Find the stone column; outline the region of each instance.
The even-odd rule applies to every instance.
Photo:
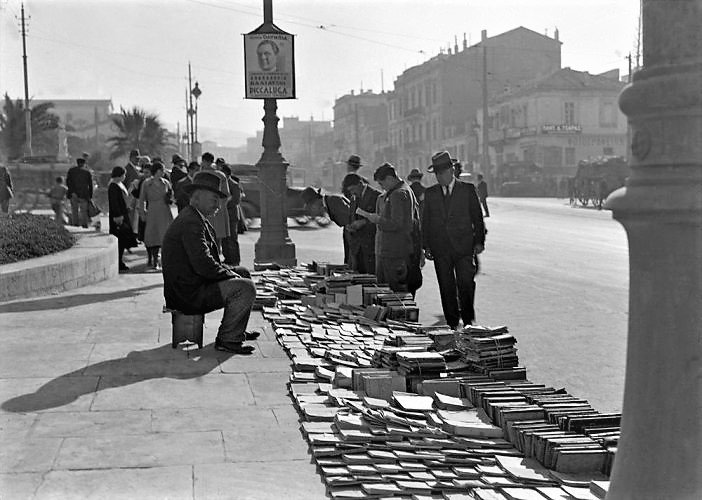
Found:
[[[616,456],[608,500],[700,500],[702,496],[702,0],[643,0],[643,69],[635,74],[632,84],[625,88],[620,98],[620,107],[628,117],[632,132],[631,159],[632,174],[625,187],[612,194],[605,204],[627,231],[630,257],[630,290],[628,346],[621,440]]]
[[[287,191],[286,172],[288,164],[278,150],[281,144],[277,126],[279,119],[276,114],[277,108],[276,99],[264,99],[264,132],[262,144],[265,149],[257,165],[259,170],[261,217],[261,230],[260,237],[255,246],[255,263],[265,263],[274,262],[286,266],[296,266],[295,247],[288,234],[287,223]]]

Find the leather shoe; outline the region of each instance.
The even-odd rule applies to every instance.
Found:
[[[256,339],[260,336],[260,332],[258,331],[252,331],[250,332],[245,332],[245,339],[249,341],[251,341]]]
[[[226,342],[215,339],[215,350],[222,351],[237,354],[250,354],[254,351],[254,347],[250,345],[244,345],[239,342]]]

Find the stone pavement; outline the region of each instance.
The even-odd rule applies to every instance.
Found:
[[[94,285],[46,297],[0,303],[0,467],[0,497],[4,499],[263,499],[325,499],[325,489],[310,459],[286,385],[291,364],[259,313],[254,313],[249,327],[263,332],[251,357],[214,351],[213,343],[222,312],[206,315],[203,349],[171,348],[170,314],[163,314],[162,274],[146,272],[143,265],[145,251],[141,248],[126,258],[134,271]],[[251,263],[255,235],[248,232],[242,240],[243,263]]]

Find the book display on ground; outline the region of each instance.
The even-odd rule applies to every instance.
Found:
[[[530,382],[517,357],[516,338],[504,327],[471,326],[455,333],[444,326],[430,327],[418,323],[419,314],[398,314],[396,308],[411,310],[411,295],[393,294],[372,275],[352,274],[345,266],[319,265],[273,270],[268,269],[251,273],[262,299],[256,304],[268,321],[278,341],[293,362],[288,390],[301,417],[301,430],[331,498],[504,499],[557,499],[600,498],[606,487],[619,435],[620,414],[598,413],[587,401],[568,394],[565,390]]]

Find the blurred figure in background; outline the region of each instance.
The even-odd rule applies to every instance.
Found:
[[[63,225],[65,224],[64,211],[64,203],[68,189],[64,182],[64,178],[61,176],[56,177],[54,186],[49,190],[48,197],[49,197],[52,209],[55,215],[55,220],[58,224]]]
[[[88,169],[85,158],[81,157],[76,160],[76,166],[71,167],[68,171],[66,180],[68,189],[67,195],[71,203],[71,221],[72,225],[80,226],[87,228],[90,219],[88,215],[88,205],[93,195],[93,189],[94,185],[92,175]]]
[[[221,171],[226,175],[230,193],[230,197],[226,200],[226,208],[229,217],[230,235],[222,239],[222,248],[225,264],[229,264],[234,266],[238,266],[241,260],[240,249],[238,239],[238,232],[240,211],[241,193],[239,182],[232,176],[232,172],[230,166],[223,162],[220,166]]]
[[[131,224],[129,217],[129,211],[127,203],[129,198],[127,190],[123,183],[126,177],[126,169],[120,166],[117,166],[112,169],[110,182],[108,186],[109,226],[109,232],[118,238],[118,257],[119,271],[125,271],[130,270],[123,260],[124,250],[138,245]]]
[[[152,177],[144,181],[141,189],[138,207],[140,214],[145,220],[144,241],[153,269],[157,270],[161,268],[159,255],[165,233],[173,219],[171,207],[173,192],[170,182],[164,178],[164,164],[156,160],[151,166]]]
[[[14,196],[12,180],[11,176],[8,169],[4,166],[0,166],[0,212],[4,213],[8,213],[9,209],[9,202]]]

